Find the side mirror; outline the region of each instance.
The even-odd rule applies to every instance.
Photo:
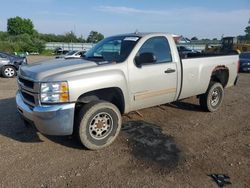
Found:
[[[154,54],[149,52],[144,52],[146,53],[141,53],[140,55],[135,58],[135,62],[138,67],[140,67],[144,64],[151,64],[156,62],[157,60]]]

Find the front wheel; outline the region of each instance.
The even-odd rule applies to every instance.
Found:
[[[223,87],[220,83],[216,82],[211,82],[207,91],[205,94],[201,95],[199,99],[201,108],[206,111],[213,112],[217,110],[218,110],[222,103],[224,98],[224,91]]]
[[[97,102],[92,102],[84,105],[79,112],[77,116],[76,127],[77,125],[76,133],[82,144],[87,148],[93,150],[101,149],[111,144],[119,134],[121,127],[121,116],[120,112],[116,106],[111,103],[103,101],[95,101]]]
[[[5,66],[3,67],[2,68],[2,76],[6,78],[14,78],[12,77],[16,76],[16,69],[12,66]]]

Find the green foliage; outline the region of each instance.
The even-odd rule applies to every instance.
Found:
[[[54,51],[55,50],[51,50],[45,49],[47,50],[43,50],[41,54],[42,55],[49,56],[53,55]]]
[[[246,41],[247,39],[249,42],[250,38],[250,26],[247,26],[245,29],[246,36],[245,34]]]
[[[0,51],[2,51],[11,53],[18,50],[15,49],[19,49],[19,47],[16,43],[4,41],[2,42],[0,42]]]
[[[44,50],[45,46],[45,42],[28,34],[14,35],[10,35],[6,32],[0,32],[0,51],[10,52],[37,52],[41,53]]]
[[[7,21],[7,30],[10,35],[17,35],[26,34],[33,35],[35,31],[34,28],[34,26],[31,20],[29,19],[22,18],[18,16],[17,17],[11,18],[10,17]]]
[[[65,42],[78,42],[78,40],[75,34],[71,31],[72,32],[67,32],[65,35]]]
[[[96,43],[104,38],[104,36],[100,33],[99,33],[96,31],[91,31],[87,39],[87,42],[92,43]]]
[[[75,42],[75,43],[80,42],[82,43],[87,42],[85,40],[82,36],[78,38],[72,31],[70,32],[69,32],[64,35],[47,34],[41,34],[40,32],[39,37],[40,39],[45,41],[48,42]]]
[[[88,42],[95,43],[103,39],[105,37],[96,31],[91,31],[86,41],[82,36],[77,37],[73,31],[68,32],[63,35],[47,34],[43,34],[39,33],[35,30],[32,21],[33,20],[22,18],[18,16],[17,17],[9,18],[7,21],[7,32],[0,32],[0,51],[11,52],[9,53],[16,52],[33,52],[45,53],[51,54],[51,51],[45,50],[45,42],[64,42],[69,43],[74,42],[72,43],[82,42],[80,43]]]

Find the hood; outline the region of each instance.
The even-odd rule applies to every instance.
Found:
[[[12,61],[19,61],[20,62],[24,60],[26,58],[24,57],[17,56],[11,55],[10,54],[9,59]]]
[[[43,62],[39,62],[22,66],[21,66],[19,74],[27,78],[37,81],[41,81],[53,76],[56,75],[61,74],[59,75],[65,74],[69,72],[79,71],[80,70],[98,66],[95,62],[85,60],[81,59],[73,60],[58,59],[54,59],[54,60],[45,61]]]

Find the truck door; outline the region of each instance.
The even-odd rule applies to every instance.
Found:
[[[130,64],[129,72],[130,94],[130,102],[131,110],[134,110],[148,107],[166,103],[171,102],[175,99],[177,87],[177,68],[176,64],[172,59],[171,50],[167,38],[163,36],[153,37],[146,40],[137,53],[134,59],[133,65]],[[141,62],[137,63],[138,57]],[[152,61],[149,60],[151,57]]]

